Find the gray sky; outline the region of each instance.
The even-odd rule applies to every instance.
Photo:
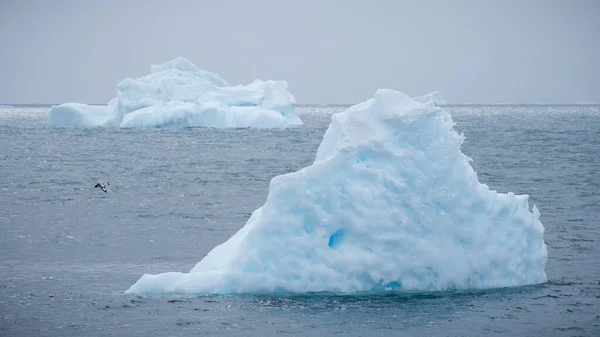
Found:
[[[233,84],[246,84],[255,79],[284,79],[299,103],[356,103],[372,97],[377,88],[392,88],[414,96],[441,89],[449,102],[510,103],[546,102],[551,103],[600,102],[600,0],[442,1],[417,1],[237,0],[165,0],[0,0],[0,103],[59,103],[69,101],[104,103],[115,97],[117,83],[125,77],[138,77],[149,73],[150,64],[158,64],[178,56],[184,56],[203,69],[217,73]]]

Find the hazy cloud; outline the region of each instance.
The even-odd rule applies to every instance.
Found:
[[[414,96],[441,89],[449,102],[557,102],[600,101],[600,0],[527,1],[305,1],[257,0],[253,1],[139,0],[82,1],[78,0],[2,0],[0,4],[0,102],[15,103],[106,102],[115,96],[116,84],[125,77],[137,77],[147,74],[150,66],[178,56],[186,57],[203,69],[218,73],[233,84],[247,83],[255,79],[285,79],[299,103],[355,103],[371,97],[377,88],[393,88]]]

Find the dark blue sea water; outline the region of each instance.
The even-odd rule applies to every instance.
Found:
[[[141,297],[122,294],[143,274],[189,270],[214,246],[224,241],[244,225],[251,212],[265,202],[271,177],[310,165],[332,114],[343,107],[304,106],[297,109],[306,126],[285,130],[219,129],[52,129],[45,126],[48,108],[37,107],[0,108],[0,336],[193,336],[197,335],[250,336],[600,336],[600,106],[557,106],[447,107],[467,138],[462,150],[473,159],[480,181],[501,192],[528,193],[541,212],[549,254],[547,269],[549,282],[542,285],[483,291],[444,293],[365,295],[301,295]],[[96,179],[110,181],[108,194],[93,188]]]

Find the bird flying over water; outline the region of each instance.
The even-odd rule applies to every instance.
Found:
[[[103,192],[107,193],[107,189],[106,186],[111,184],[108,183],[107,181],[106,184],[102,182],[100,182],[98,181],[94,187],[95,188],[100,188]]]

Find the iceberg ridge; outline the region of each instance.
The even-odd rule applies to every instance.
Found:
[[[442,92],[440,91],[435,91],[428,94],[422,96],[414,97],[413,96],[413,100],[414,100],[421,103],[428,103],[430,102],[437,106],[443,105],[447,104],[447,103]]]

